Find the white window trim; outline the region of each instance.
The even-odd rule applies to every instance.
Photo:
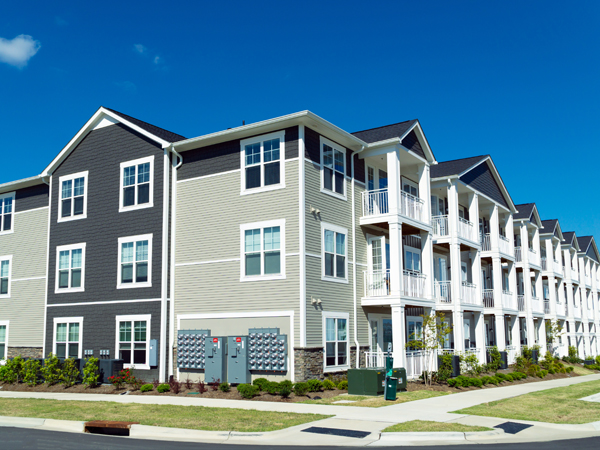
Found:
[[[278,219],[280,220],[275,220],[243,224],[240,225],[240,282],[265,281],[286,279],[285,264],[286,260],[285,245],[285,219]],[[261,230],[270,227],[276,227],[280,227],[280,274],[259,275],[249,276],[245,276],[245,231],[247,230],[260,228]],[[261,233],[261,250],[264,245],[264,239],[262,231]],[[261,272],[263,269],[261,257]],[[264,249],[260,251],[264,255]]]
[[[403,187],[404,183],[408,184],[416,189],[417,193],[416,197],[420,199],[420,194],[419,185],[418,183],[410,179],[403,176],[401,176],[401,181],[402,185],[400,187],[401,192],[405,192],[406,193],[403,189]]]
[[[119,344],[120,340],[119,327],[119,323],[123,321],[126,322],[132,322],[132,339],[134,335],[134,330],[133,321],[146,321],[146,364],[141,365],[129,364],[124,364],[122,368],[133,368],[143,370],[150,370],[149,359],[151,332],[151,314],[146,315],[127,315],[115,316],[116,324],[115,347],[115,357],[119,358]],[[133,352],[132,357],[133,359]]]
[[[84,317],[66,317],[62,318],[53,318],[53,346],[52,353],[56,356],[56,348],[57,344],[56,339],[57,324],[67,323],[65,324],[75,323],[79,323],[79,330],[78,353],[78,358],[82,358],[82,352],[83,354],[82,346],[83,324]],[[69,330],[67,325],[67,343]],[[68,348],[65,357],[68,358]]]
[[[141,158],[120,163],[120,171],[119,178],[120,182],[119,191],[119,212],[124,212],[141,209],[150,208],[154,206],[153,202],[154,198],[154,154],[152,156]],[[123,181],[123,168],[136,165],[136,182],[135,186],[137,186],[137,178],[138,174],[137,169],[137,165],[146,163],[150,163],[149,199],[149,203],[137,204],[125,207],[123,205],[123,192],[124,188]],[[137,187],[136,189],[136,201],[137,199]]]
[[[322,311],[322,327],[323,357],[323,368],[324,372],[334,372],[346,370],[350,369],[350,326],[349,313],[338,312],[334,312]],[[347,343],[346,350],[347,348],[347,365],[326,366],[326,345],[327,341],[326,336],[326,318],[342,319],[346,319],[347,335],[346,341]]]
[[[348,231],[346,228],[341,227],[327,223],[321,222],[321,260],[322,272],[321,281],[327,281],[348,284],[348,238],[349,240]],[[325,252],[324,231],[326,230],[333,231],[339,233],[345,234],[345,278],[331,277],[325,275]],[[335,247],[335,240],[334,245]]]
[[[240,141],[241,175],[241,195],[245,195],[276,190],[285,188],[285,130],[280,131],[250,138]],[[257,188],[246,189],[245,150],[246,145],[259,142],[261,143],[261,183],[262,185],[264,172],[263,149],[263,142],[269,140],[276,139],[279,138],[280,142],[280,183],[274,185],[255,187]]]
[[[320,135],[320,191],[328,195],[347,201],[347,192],[346,173],[347,169],[346,164],[347,164],[346,157],[346,149],[324,137]],[[343,190],[344,194],[342,195],[334,191],[329,190],[324,188],[324,172],[323,151],[323,147],[324,143],[330,147],[343,153],[344,157],[344,167],[343,186]],[[335,157],[334,159],[334,166],[335,164]]]
[[[8,356],[8,352],[9,344],[8,346],[9,340],[9,325],[10,321],[6,320],[2,321],[1,319],[0,322],[0,326],[6,326],[5,341],[4,340],[5,350],[5,360]],[[0,358],[1,361],[3,359],[1,358]]]
[[[55,293],[60,293],[85,292],[85,279],[86,247],[86,243],[79,243],[77,244],[65,245],[56,247],[55,281]],[[76,288],[59,288],[59,270],[60,252],[68,250],[75,250],[80,248],[82,251],[81,283],[81,286]]]
[[[3,256],[0,256],[0,262],[3,261],[9,261],[9,265],[8,286],[8,290],[7,294],[0,294],[0,299],[11,298],[11,294],[12,274],[12,261],[13,255],[7,255]]]
[[[87,218],[88,183],[89,171],[85,171],[59,177],[58,193],[57,223],[83,219]],[[62,217],[62,185],[63,181],[73,180],[84,177],[83,214],[75,216],[73,215],[66,217]],[[73,197],[72,195],[71,210],[73,213],[74,204]],[[71,188],[74,189],[74,182]]]
[[[413,272],[422,273],[423,273],[423,271],[422,250],[411,246],[405,245],[403,247],[404,251],[403,256],[405,262],[406,260],[406,252],[409,251],[412,253],[418,254],[419,256],[419,269],[420,270],[416,271],[412,269],[406,269],[404,270],[409,270]]]
[[[12,198],[12,208],[11,217],[12,215],[11,224],[11,229],[7,231],[0,231],[0,235],[10,234],[14,232],[15,224],[16,204],[15,195],[16,197],[16,193],[14,190],[13,192],[9,192],[4,194],[0,194],[0,199],[2,200],[6,198]],[[0,215],[0,222],[1,220],[1,216],[4,214]],[[2,206],[1,207],[3,208],[3,204]]]
[[[118,238],[118,249],[117,272],[117,289],[128,289],[152,287],[152,258],[153,234],[142,235],[123,237]],[[132,283],[127,283],[123,284],[121,280],[122,273],[121,268],[122,244],[132,242],[135,244],[136,241],[142,241],[147,239],[148,243],[148,281],[137,283],[135,281],[135,260],[136,250],[134,246],[134,279]]]

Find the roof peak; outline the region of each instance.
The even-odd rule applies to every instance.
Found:
[[[127,120],[131,121],[136,125],[140,127],[153,134],[157,134],[158,133],[159,137],[164,138],[168,141],[175,142],[179,140],[185,140],[186,138],[181,135],[157,126],[145,121],[141,120],[108,107],[101,106],[101,108],[116,114]]]
[[[399,122],[371,128],[362,130],[354,131],[356,132],[351,132],[351,134],[360,133],[388,127],[411,122],[416,122],[419,120],[417,119],[409,119],[411,120],[407,120]]]

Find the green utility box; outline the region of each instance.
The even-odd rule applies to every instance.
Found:
[[[369,395],[374,396],[379,395],[383,395],[385,384],[385,368],[362,368],[358,369],[348,369],[348,395]],[[405,368],[396,368],[392,370],[392,377],[397,378],[397,391],[405,391],[407,387],[406,372]]]

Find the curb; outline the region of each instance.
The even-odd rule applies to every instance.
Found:
[[[492,431],[470,432],[382,432],[380,436],[380,441],[390,442],[391,441],[406,441],[406,439],[413,440],[431,441],[440,440],[446,441],[447,440],[467,440],[467,437],[497,436],[505,434],[503,430],[494,430]]]

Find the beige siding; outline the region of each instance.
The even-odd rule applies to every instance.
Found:
[[[9,347],[42,347],[43,343],[43,327],[45,296],[45,279],[33,280],[14,282],[11,287],[11,299],[1,299],[0,305],[0,320],[9,320]]]

